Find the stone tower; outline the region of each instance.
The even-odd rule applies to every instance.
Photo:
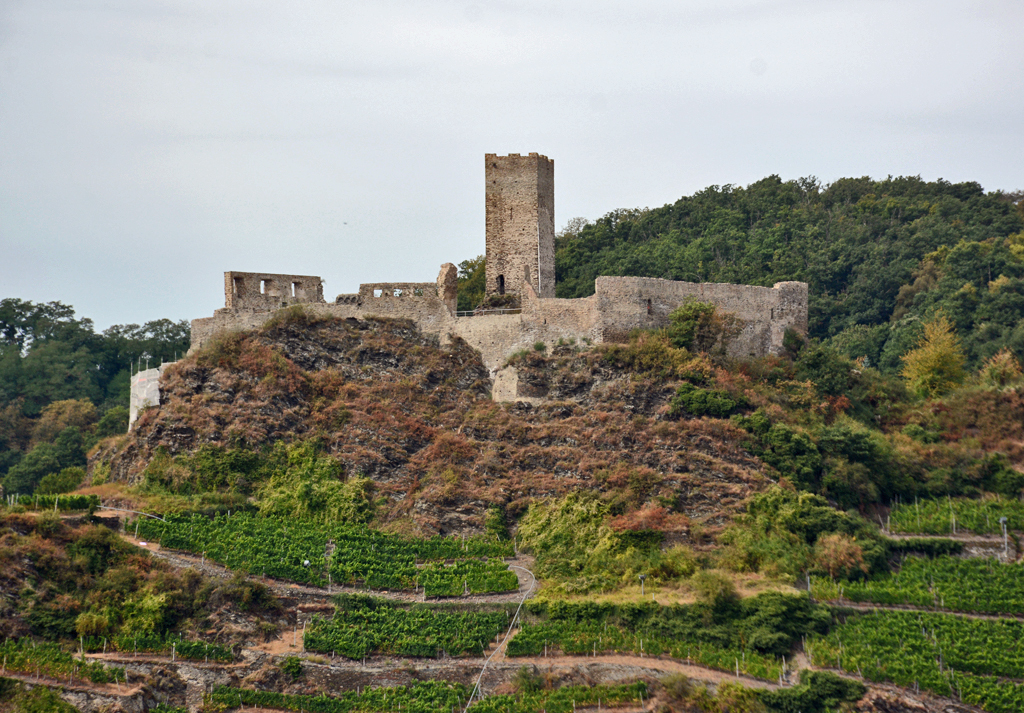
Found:
[[[530,283],[539,297],[555,298],[553,161],[542,155],[531,153],[527,156],[485,154],[486,200],[486,295],[521,294],[524,282]]]

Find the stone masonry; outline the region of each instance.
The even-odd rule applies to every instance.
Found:
[[[525,156],[511,154],[507,156],[485,154],[486,214],[486,291],[487,295],[520,294],[522,283],[529,283],[540,297],[551,298],[555,296],[554,243],[554,161],[536,153]]]
[[[789,328],[806,335],[808,323],[808,286],[801,282],[780,282],[771,287],[671,281],[656,278],[603,276],[596,279],[595,295],[580,299],[554,298],[553,161],[533,152],[527,156],[485,156],[486,196],[486,264],[487,294],[514,294],[520,297],[521,309],[459,315],[456,311],[457,270],[450,262],[443,265],[435,283],[367,283],[356,293],[339,295],[331,304],[324,300],[321,278],[314,276],[225,272],[225,306],[210,317],[192,321],[192,350],[197,350],[219,333],[260,327],[278,309],[299,303],[316,312],[344,318],[390,317],[411,319],[424,333],[436,334],[443,343],[458,336],[479,351],[496,381],[491,396],[500,401],[522,399],[515,370],[504,366],[510,355],[540,342],[552,344],[560,340],[595,343],[624,341],[632,329],[666,327],[671,311],[690,298],[715,304],[739,318],[742,331],[729,347],[735,357],[762,356],[783,351],[783,336]],[[147,378],[132,383],[133,404],[159,403]]]

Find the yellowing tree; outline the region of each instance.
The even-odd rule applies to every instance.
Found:
[[[821,569],[825,570],[834,582],[837,575],[844,575],[849,576],[855,570],[860,570],[866,574],[869,569],[863,558],[863,549],[852,537],[839,533],[821,536],[815,544],[814,553],[815,564]]]
[[[923,396],[930,397],[946,393],[964,381],[964,367],[965,359],[961,345],[952,324],[944,314],[940,313],[924,325],[924,334],[917,347],[903,356],[902,360],[904,364],[902,373],[911,389]]]

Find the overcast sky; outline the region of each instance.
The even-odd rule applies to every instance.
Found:
[[[1021,1],[766,0],[402,2],[175,0],[0,0],[0,297],[64,301],[104,328],[112,324],[207,316],[223,304],[223,271],[236,270],[321,275],[328,300],[366,281],[433,281],[441,263],[473,258],[484,250],[484,153],[540,153],[555,160],[557,228],[576,215],[594,219],[614,209],[663,205],[713,184],[748,184],[772,173],[784,178],[906,175],[979,182],[988,190],[1024,188],[1024,8]]]

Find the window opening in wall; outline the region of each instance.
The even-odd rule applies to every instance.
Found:
[[[403,295],[403,290],[399,288],[395,288],[393,291],[393,296],[396,297],[402,297]]]
[[[375,298],[379,298],[383,295],[383,290],[379,289],[374,289],[373,291],[373,295]]]
[[[499,295],[505,295],[505,281],[503,275],[497,275],[497,290]]]
[[[774,308],[772,308],[770,312],[771,312],[771,319],[774,320]]]
[[[652,299],[647,299],[646,302],[646,308],[647,312],[649,315],[653,313]]]
[[[265,280],[261,280],[260,283],[260,293],[263,294],[267,294],[266,288],[267,286],[267,281]]]
[[[238,277],[233,277],[233,291],[234,295],[239,295],[243,292],[244,286],[244,278]]]
[[[423,297],[424,295],[424,290],[421,288],[415,288],[413,292],[413,295],[417,297]]]
[[[296,282],[292,282],[292,297],[297,297],[300,291],[300,283]]]

